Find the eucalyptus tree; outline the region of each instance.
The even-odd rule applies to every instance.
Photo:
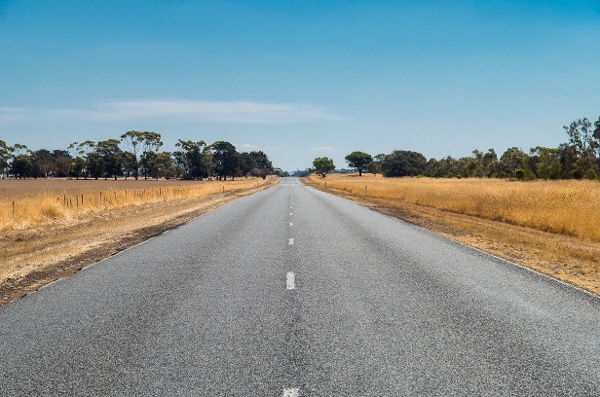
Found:
[[[215,141],[210,147],[212,157],[213,171],[218,178],[226,180],[229,175],[233,180],[239,170],[239,155],[234,145],[229,142],[223,141]]]
[[[115,139],[107,139],[109,140],[99,141],[96,146],[96,152],[100,158],[102,174],[104,174],[105,178],[112,177],[116,180],[118,176],[122,174],[123,166],[123,152],[119,145],[121,140]]]
[[[183,140],[179,139],[175,146],[180,149],[173,153],[174,162],[177,167],[183,170],[183,179],[201,179],[209,176],[210,172],[210,158],[209,149],[204,141]]]
[[[12,157],[14,151],[14,147],[9,146],[4,140],[0,140],[0,176],[7,176],[8,172],[9,162]]]
[[[325,178],[327,174],[335,169],[335,166],[333,160],[327,157],[318,157],[320,158],[316,158],[313,162],[313,165],[316,173],[321,174],[322,177]]]
[[[355,168],[359,172],[359,176],[362,176],[362,173],[373,160],[371,155],[360,151],[355,151],[344,157],[349,166]]]

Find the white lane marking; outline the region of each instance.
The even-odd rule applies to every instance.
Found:
[[[289,238],[288,240],[288,244],[290,245],[294,245],[295,239],[293,238]]]
[[[295,288],[295,276],[294,272],[288,272],[286,276],[286,289],[289,290],[294,290]]]
[[[294,214],[291,212],[288,214],[291,216]]]
[[[299,389],[297,388],[291,388],[289,389],[285,389],[284,388],[282,397],[299,397]]]
[[[291,228],[293,226],[293,222],[290,222],[289,225]]]

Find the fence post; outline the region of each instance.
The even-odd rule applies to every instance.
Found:
[[[15,201],[13,201],[12,204],[12,213],[14,219],[15,216]]]
[[[324,182],[324,187],[327,188],[327,182]]]
[[[369,194],[368,193],[368,188],[369,187],[365,186],[365,195]]]

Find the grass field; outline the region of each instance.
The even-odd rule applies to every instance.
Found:
[[[305,183],[333,193],[345,196],[361,203],[429,228],[474,246],[581,286],[600,293],[600,183],[596,181],[538,181],[524,182],[496,179],[387,178],[370,174],[331,174],[324,178],[313,174],[305,179]]]
[[[600,183],[596,181],[541,181],[523,182],[500,179],[477,179],[393,178],[376,177],[368,173],[362,176],[333,174],[322,180],[331,189],[336,189],[355,194],[365,194],[371,196],[400,200],[410,203],[448,211],[526,227],[557,234],[572,236],[594,242],[600,242]]]
[[[42,227],[55,224],[72,224],[95,214],[119,208],[132,207],[152,203],[205,196],[252,187],[261,184],[262,180],[252,178],[229,181],[132,180],[77,180],[55,179],[23,180],[5,179],[0,181],[0,231],[21,230]]]

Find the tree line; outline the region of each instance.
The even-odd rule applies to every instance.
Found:
[[[444,177],[458,177],[516,178],[521,180],[544,179],[600,179],[600,117],[593,123],[587,118],[579,119],[563,127],[568,137],[568,142],[560,144],[556,149],[538,146],[530,149],[528,153],[517,147],[508,148],[500,157],[493,148],[485,152],[474,150],[471,156],[459,158],[448,156],[439,160],[434,158],[427,160],[421,153],[396,149],[390,154],[379,154],[375,156],[359,151],[349,154],[345,159],[349,166],[361,174],[366,171],[375,174],[380,173],[388,177],[413,176]],[[333,161],[326,157],[319,157],[313,163],[313,170],[324,177],[335,169]]]
[[[96,142],[89,140],[82,142],[74,142],[65,149],[31,151],[25,145],[17,144],[10,146],[4,141],[0,139],[0,175],[4,177],[29,178],[63,177],[104,179],[121,177],[144,178],[173,178],[195,180],[211,177],[225,180],[229,177],[253,176],[265,178],[274,172],[273,166],[267,155],[263,151],[238,152],[232,143],[218,140],[210,145],[203,141],[183,140],[179,139],[173,152],[159,151],[163,144],[160,133],[134,130],[122,134],[119,139],[113,138]]]

